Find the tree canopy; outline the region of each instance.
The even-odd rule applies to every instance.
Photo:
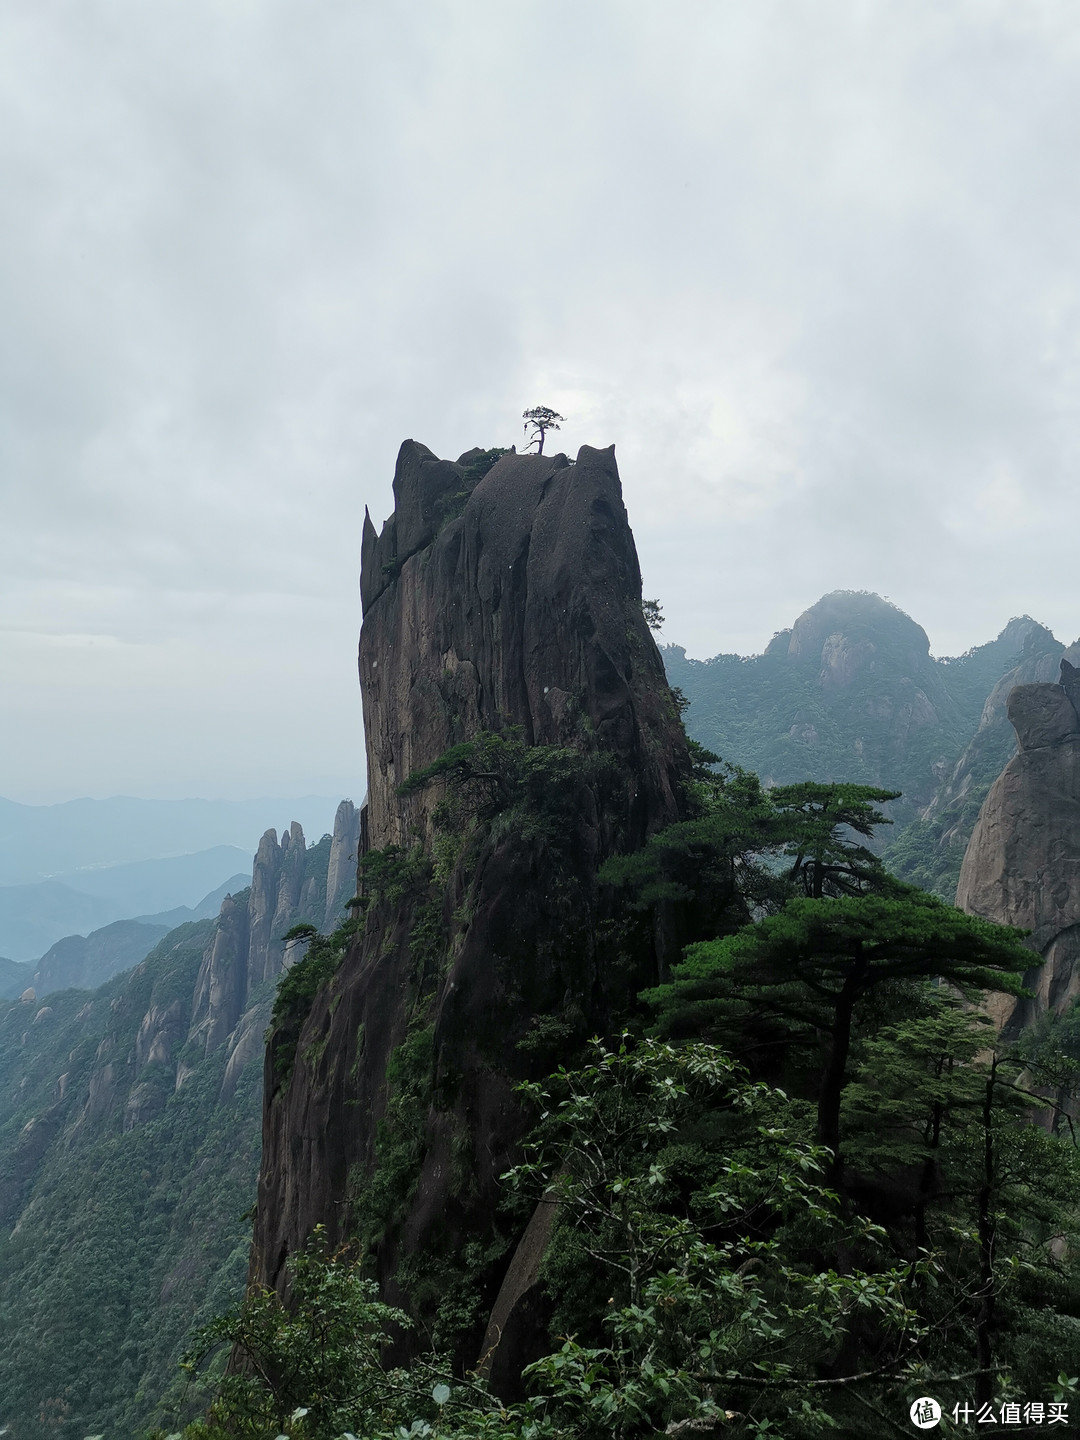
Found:
[[[537,444],[537,455],[542,454],[546,433],[550,430],[558,430],[562,427],[559,423],[566,418],[547,406],[537,406],[523,412],[524,425],[523,429],[527,437],[532,431],[532,436],[528,444]]]
[[[738,1025],[757,1011],[780,1021],[787,1040],[812,1034],[824,1055],[818,1106],[818,1139],[840,1160],[840,1107],[857,1008],[878,988],[888,983],[929,979],[979,991],[996,990],[1019,996],[1032,957],[1021,932],[970,916],[921,891],[909,889],[897,893],[790,899],[780,912],[729,936],[692,945],[670,983],[649,993],[664,1026],[704,1031]]]

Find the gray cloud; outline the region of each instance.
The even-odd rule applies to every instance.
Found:
[[[756,648],[826,588],[877,588],[911,611],[944,654],[990,637],[1014,612],[1031,612],[1072,640],[1080,629],[1075,571],[1080,181],[1071,154],[1080,119],[1080,19],[1060,3],[777,3],[773,0],[559,3],[435,0],[404,8],[348,2],[60,1],[0,10],[0,463],[5,541],[0,793],[45,799],[82,791],[243,793],[362,785],[354,669],[357,552],[364,504],[382,520],[397,446],[409,434],[444,453],[517,440],[524,405],[545,402],[568,414],[562,444],[616,442],[647,583],[668,612],[667,636],[699,654]]]

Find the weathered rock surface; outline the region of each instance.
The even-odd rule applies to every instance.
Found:
[[[400,1300],[398,1262],[423,1251],[452,1262],[495,1212],[499,1176],[514,1152],[523,1122],[512,1088],[530,1069],[518,1044],[540,1015],[578,1016],[582,1035],[606,1022],[617,987],[647,983],[647,976],[614,976],[599,937],[604,901],[594,876],[603,858],[678,818],[688,757],[660,657],[641,612],[640,575],[613,452],[583,447],[573,465],[565,456],[505,456],[475,483],[464,465],[441,460],[411,440],[401,447],[394,484],[395,513],[379,533],[365,520],[361,585],[364,613],[359,655],[369,776],[366,830],[371,848],[429,843],[441,786],[401,798],[400,782],[477,732],[517,730],[526,742],[610,756],[614,779],[582,784],[558,839],[495,826],[479,851],[450,875],[436,923],[441,939],[433,971],[410,902],[377,901],[334,982],[319,994],[299,1033],[272,1036],[266,1058],[263,1156],[252,1263],[253,1277],[281,1285],[285,1260],[323,1223],[333,1244],[350,1230],[376,1162],[377,1124],[387,1108],[387,1062],[408,1037],[430,1035],[420,1160],[398,1218],[375,1247],[384,1294]],[[490,1304],[511,1257],[507,1251],[482,1278]],[[281,1061],[296,1048],[287,1080]]]
[[[195,987],[188,1038],[206,1053],[228,1040],[235,1046],[239,1042],[234,1032],[243,1032],[245,1055],[251,1055],[250,1035],[256,1022],[241,1024],[249,1007],[257,998],[264,1027],[267,1007],[266,983],[275,979],[286,963],[285,933],[301,919],[322,928],[332,928],[341,914],[344,901],[355,893],[359,814],[351,801],[342,801],[337,810],[334,834],[309,851],[300,825],[294,821],[279,841],[273,828],[263,835],[254,859],[250,889],[223,901],[212,941],[207,948]],[[230,1054],[230,1075],[235,1074],[237,1059]]]
[[[360,812],[351,800],[342,800],[336,812],[326,878],[326,907],[321,928],[328,932],[333,930],[341,918],[346,902],[355,894],[361,829]]]
[[[1036,991],[1036,999],[1016,1001],[1001,996],[995,1017],[1012,1033],[1046,1010],[1061,1011],[1080,991],[1080,715],[1062,684],[1035,683],[1015,686],[1007,698],[1008,715],[1016,733],[1018,749],[988,793],[964,856],[956,900],[958,907],[992,920],[1031,930],[1029,944],[1046,962],[1028,973],[1027,985]],[[1067,660],[1061,663],[1068,680],[1071,669]]]
[[[359,660],[368,761],[368,822],[371,847],[411,843],[417,834],[430,835],[430,813],[440,797],[436,790],[402,801],[396,786],[465,737],[509,723],[520,725],[527,743],[561,745],[575,740],[584,715],[594,728],[598,744],[625,757],[637,778],[627,801],[645,815],[651,806],[674,812],[674,765],[661,740],[671,723],[670,698],[661,662],[640,612],[640,573],[613,452],[583,447],[574,466],[563,456],[505,455],[476,485],[461,515],[438,526],[440,516],[464,483],[460,466],[438,459],[423,446],[408,440],[401,448],[394,485],[396,511],[377,539],[369,518],[364,527],[361,589],[364,611]]]

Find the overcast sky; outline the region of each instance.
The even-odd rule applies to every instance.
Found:
[[[1073,0],[665,0],[0,0],[0,480],[3,522],[0,794],[34,803],[88,794],[239,796],[363,791],[362,742],[355,665],[358,553],[365,502],[378,524],[389,512],[394,455],[409,435],[442,454],[521,440],[520,411],[544,403],[568,416],[557,448],[615,443],[646,582],[668,614],[664,637],[699,655],[755,651],[827,589],[868,588],[888,596],[927,628],[935,654],[959,653],[1027,611],[1069,642],[1080,635],[1078,412],[1080,309],[1080,11]]]

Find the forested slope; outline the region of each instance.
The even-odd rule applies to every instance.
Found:
[[[234,1346],[238,1362],[189,1440],[392,1440],[610,1440],[692,1434],[879,1439],[919,1394],[1002,1414],[1017,1395],[1037,1397],[1044,1417],[1067,1403],[1080,1362],[1077,1154],[1047,1087],[1052,1068],[1070,1060],[1053,1035],[1014,1049],[980,1012],[986,998],[1019,996],[1033,957],[1021,933],[963,913],[891,875],[875,852],[890,775],[926,801],[974,726],[992,675],[1013,660],[1017,632],[959,662],[951,686],[915,623],[874,597],[830,596],[801,619],[741,697],[744,741],[761,707],[777,763],[764,776],[722,765],[678,732],[679,697],[663,682],[612,452],[523,457],[471,451],[453,463],[408,440],[399,452],[393,517],[364,531],[360,663],[371,788],[356,918],[311,946],[280,987],[268,1040],[263,1151],[249,1296],[204,1338],[204,1359]],[[792,715],[781,660],[800,684],[808,713]],[[835,770],[816,782],[805,755],[817,745]]]
[[[94,991],[72,989],[0,1006],[0,1424],[14,1440],[81,1440],[90,1433],[135,1437],[158,1416],[199,1407],[176,1367],[192,1326],[240,1298],[245,1282],[259,1157],[263,1035],[286,952],[283,936],[296,921],[331,925],[354,890],[359,821],[355,807],[343,801],[331,836],[308,848],[296,823],[280,839],[270,830],[259,845],[250,887],[225,899],[217,918],[187,923],[169,932],[140,964]]]
[[[901,611],[875,594],[836,591],[816,602],[758,656],[718,655],[706,661],[690,660],[680,646],[664,646],[662,652],[669,679],[690,701],[684,717],[689,734],[728,761],[759,773],[766,784],[786,784],[801,779],[863,783],[901,792],[901,799],[885,807],[896,828],[880,837],[895,872],[952,901],[963,852],[985,793],[1015,749],[1015,738],[1005,714],[1005,698],[1014,684],[1054,678],[1065,647],[1029,616],[1011,620],[997,638],[956,658],[931,657],[926,632]]]
[[[249,1209],[258,1161],[259,1066],[248,1067],[231,1096],[221,1097],[225,1049],[206,1057],[179,1091],[170,1055],[152,1056],[145,1044],[146,1017],[171,1015],[180,1034],[214,921],[202,921],[173,931],[132,974],[118,977],[96,992],[62,991],[43,1006],[16,1003],[0,1014],[0,1226],[0,1416],[15,1437],[81,1436],[94,1431],[131,1435],[155,1413],[155,1402],[175,1381],[177,1361],[193,1317],[213,1314],[237,1296],[246,1274]]]

